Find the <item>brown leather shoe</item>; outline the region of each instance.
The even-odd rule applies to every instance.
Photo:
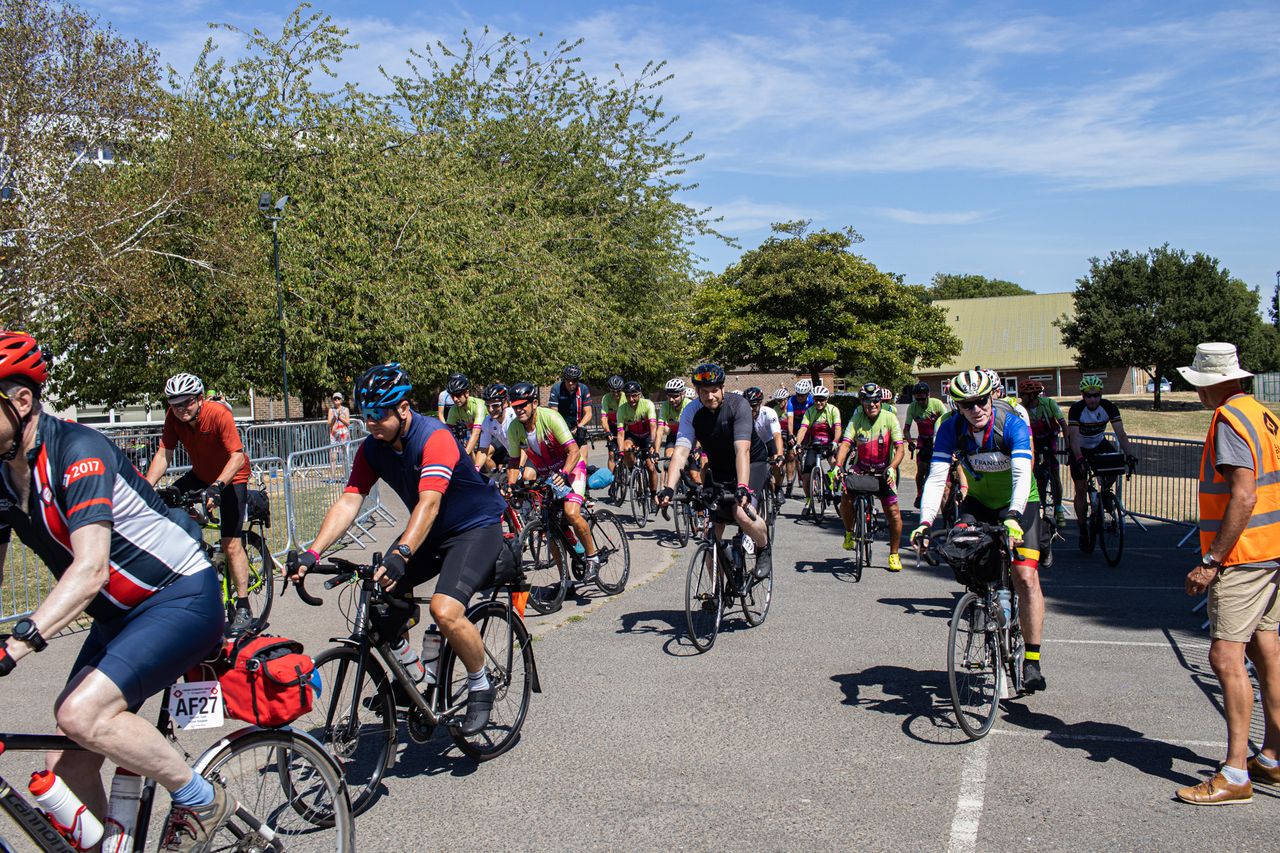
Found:
[[[1247,768],[1251,781],[1259,783],[1280,786],[1280,767],[1269,768],[1262,765],[1255,756],[1249,759],[1247,763]]]
[[[1210,779],[1197,785],[1181,788],[1176,793],[1176,797],[1183,802],[1195,805],[1226,805],[1251,803],[1253,799],[1252,784],[1247,781],[1242,785],[1231,785],[1220,771]]]

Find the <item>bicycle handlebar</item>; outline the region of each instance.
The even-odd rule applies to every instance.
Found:
[[[324,563],[319,563],[305,574],[292,582],[300,599],[309,606],[318,607],[324,603],[322,599],[309,593],[304,586],[307,575],[331,575],[330,579],[325,581],[324,586],[327,591],[358,577],[362,580],[371,579],[382,564],[382,554],[375,552],[369,564],[362,564],[336,557],[328,557]],[[291,577],[296,573],[298,566],[297,552],[290,551],[286,557],[285,591]],[[412,608],[412,602],[392,596],[383,595],[382,600],[394,609],[402,610]]]
[[[732,503],[734,507],[738,505],[736,491],[719,487],[711,489],[704,486],[691,493],[683,495],[676,495],[671,498],[672,503],[678,502],[698,504],[702,508],[708,510],[715,506]],[[749,503],[743,508],[750,520],[756,521],[758,517]]]

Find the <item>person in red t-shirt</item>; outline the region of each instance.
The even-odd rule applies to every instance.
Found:
[[[225,406],[205,401],[203,383],[194,375],[183,373],[171,377],[164,388],[168,406],[161,440],[161,451],[154,455],[145,477],[154,487],[163,477],[180,442],[191,459],[192,469],[173,484],[179,492],[203,490],[207,507],[221,506],[221,545],[236,591],[236,604],[226,633],[233,636],[243,632],[252,619],[247,597],[248,561],[244,543],[244,529],[247,523],[247,489],[250,467],[231,411]]]

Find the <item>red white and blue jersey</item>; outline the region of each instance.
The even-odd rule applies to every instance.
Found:
[[[548,406],[555,408],[565,420],[570,430],[574,430],[580,425],[584,408],[592,405],[592,398],[589,388],[581,381],[577,382],[576,389],[571,393],[565,390],[562,379],[553,384],[549,392]]]
[[[9,543],[12,531],[60,578],[73,561],[71,533],[94,522],[111,524],[109,579],[87,608],[89,615],[102,622],[118,618],[182,576],[213,570],[199,542],[200,531],[185,512],[170,509],[117,447],[102,434],[89,427],[40,414],[35,447],[27,455],[32,475],[26,508],[20,505],[6,465],[0,466],[0,542]]]

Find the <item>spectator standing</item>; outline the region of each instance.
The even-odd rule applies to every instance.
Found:
[[[344,395],[340,392],[334,392],[331,398],[331,403],[327,418],[330,440],[330,444],[339,445],[345,445],[350,439],[350,411],[344,404]],[[346,447],[340,449],[336,448],[331,451],[331,477],[336,478],[339,459],[345,459]]]

